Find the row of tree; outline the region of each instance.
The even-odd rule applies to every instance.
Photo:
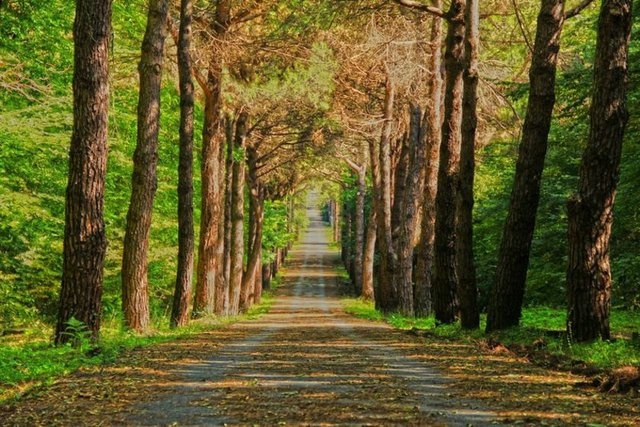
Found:
[[[192,0],[179,1],[178,20],[172,17],[170,0],[150,0],[139,65],[139,89],[137,134],[130,199],[122,258],[122,308],[125,327],[142,333],[150,326],[148,268],[150,233],[156,189],[162,80],[166,65],[168,40],[176,44],[180,101],[178,211],[178,263],[170,324],[175,327],[186,324],[191,316],[239,314],[260,300],[262,290],[275,272],[294,233],[291,205],[286,240],[263,255],[265,201],[292,200],[301,183],[302,158],[320,149],[331,132],[323,123],[333,66],[328,50],[303,40],[303,32],[295,29],[294,6],[273,2],[255,2],[240,10],[231,0],[212,0],[206,9],[195,9]],[[97,340],[100,327],[103,269],[106,247],[104,216],[104,191],[106,171],[109,92],[109,48],[111,33],[111,0],[91,1],[79,0],[76,6],[75,27],[74,120],[67,194],[63,277],[55,341],[62,344],[73,337],[68,332],[70,318],[84,323]],[[194,107],[197,100],[194,81],[200,86],[204,111],[200,160],[201,200],[197,257],[194,218]],[[293,35],[301,40],[297,44],[281,45]],[[290,25],[283,27],[280,18],[290,19]]]
[[[416,12],[398,11],[388,24],[411,29],[400,39],[387,32],[388,40],[371,29],[386,25],[371,22],[367,42],[378,43],[378,56],[370,56],[370,65],[384,71],[376,75],[379,85],[384,82],[384,95],[375,99],[343,100],[344,110],[349,111],[369,149],[368,161],[353,151],[345,155],[353,176],[343,209],[343,255],[357,291],[367,298],[372,295],[373,246],[378,247],[377,280],[375,284],[375,303],[382,311],[422,316],[433,312],[437,322],[451,323],[459,319],[463,327],[473,329],[480,325],[473,249],[474,153],[478,145],[479,17],[477,0],[452,0],[447,11],[438,0],[429,4],[411,0],[394,0],[399,6]],[[609,250],[613,206],[619,174],[622,141],[628,117],[625,98],[631,25],[631,2],[603,0],[599,14],[590,115],[590,130],[582,162],[578,192],[567,203],[569,213],[567,282],[568,294],[568,331],[576,341],[610,338],[609,317],[611,289]],[[564,22],[581,13],[592,1],[583,1],[567,11],[563,0],[543,0],[540,5],[529,70],[529,96],[510,201],[487,311],[487,332],[517,325],[520,319],[545,157],[555,102],[555,79]],[[366,122],[356,116],[367,104],[379,107],[379,123]],[[348,68],[347,82],[354,92],[364,83]],[[408,72],[407,62],[417,63],[422,71]],[[431,16],[429,29],[425,28],[423,16]],[[364,210],[366,193],[372,208]],[[364,177],[369,173],[370,187]]]

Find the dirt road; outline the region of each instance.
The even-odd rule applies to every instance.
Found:
[[[585,379],[568,373],[541,369],[510,353],[482,348],[482,341],[465,343],[439,337],[417,336],[393,329],[385,324],[360,320],[345,314],[336,295],[339,279],[336,275],[337,252],[329,249],[327,232],[316,209],[309,208],[310,225],[301,243],[291,251],[276,302],[268,314],[184,339],[126,351],[116,362],[82,369],[48,386],[35,388],[17,401],[0,407],[0,426],[216,426],[221,425],[240,426],[349,426],[566,425],[640,425],[640,410],[633,396],[603,395],[591,388],[576,386]]]
[[[128,419],[133,424],[221,425],[225,424],[296,425],[304,424],[321,425],[423,425],[427,424],[478,425],[488,423],[497,417],[470,403],[456,405],[446,400],[445,379],[432,367],[409,358],[403,352],[402,335],[383,324],[360,321],[342,312],[339,300],[335,297],[337,277],[334,267],[338,254],[328,246],[326,229],[317,210],[309,209],[310,225],[301,243],[291,252],[283,287],[277,301],[268,314],[257,320],[236,324],[232,328],[248,332],[242,338],[225,343],[207,361],[183,367],[182,380],[173,393],[161,399],[140,405]]]

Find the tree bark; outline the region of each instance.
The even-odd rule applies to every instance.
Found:
[[[75,41],[74,48],[73,103],[74,110],[73,131],[70,145],[68,182],[66,192],[62,279],[58,315],[55,334],[55,344],[61,344],[75,340],[72,329],[68,325],[72,318],[85,324],[93,342],[98,340],[100,327],[104,261],[106,250],[106,241],[104,219],[104,195],[107,153],[109,86],[108,54],[111,32],[112,0],[77,0],[73,32]]]
[[[421,132],[421,138],[425,138],[426,150],[426,155],[424,176],[422,214],[419,243],[417,248],[414,297],[415,315],[419,317],[425,317],[431,314],[432,306],[431,292],[432,287],[435,235],[435,203],[437,191],[437,181],[442,125],[441,115],[443,82],[441,72],[442,54],[442,20],[438,17],[434,17],[430,36],[431,54],[429,65],[431,76],[429,88],[429,98],[425,110]],[[441,1],[439,0],[433,3],[436,8],[441,8]]]
[[[257,170],[257,153],[254,147],[247,147],[247,154],[248,178],[250,202],[249,204],[250,220],[250,230],[248,242],[248,258],[246,272],[243,278],[242,286],[243,294],[241,301],[241,311],[245,311],[249,309],[251,305],[260,301],[260,295],[262,291],[261,278],[262,236],[264,217],[264,192],[258,179]]]
[[[480,320],[479,315],[475,264],[473,246],[473,223],[475,156],[477,117],[478,58],[479,28],[479,17],[478,0],[467,0],[465,15],[466,26],[465,49],[465,58],[466,66],[463,77],[464,82],[462,136],[460,159],[460,183],[458,199],[458,222],[457,226],[458,244],[457,264],[459,284],[460,318],[462,329],[478,329]]]
[[[218,315],[227,315],[229,311],[229,305],[230,291],[229,287],[231,271],[231,254],[232,212],[231,199],[230,195],[232,191],[233,173],[234,128],[236,122],[229,116],[227,116],[224,123],[225,131],[225,148],[226,146],[225,160],[224,191],[225,197],[222,205],[224,209],[221,231],[223,253],[221,259],[222,264],[219,269],[221,274],[218,275],[219,279],[216,283],[216,296],[214,306],[214,312]]]
[[[204,92],[204,102],[205,106],[204,117],[202,147],[201,180],[201,214],[194,310],[195,316],[214,313],[216,279],[218,275],[221,262],[217,249],[220,242],[220,228],[222,193],[222,186],[220,180],[220,171],[222,160],[220,153],[221,138],[220,131],[222,100],[222,94],[221,90],[223,62],[221,54],[225,37],[229,29],[231,17],[230,11],[231,5],[229,0],[212,1],[216,11],[216,18],[212,29],[216,37],[208,67],[206,86]]]
[[[354,250],[354,278],[356,294],[361,295],[363,288],[363,273],[364,261],[363,256],[365,240],[365,206],[366,184],[366,166],[364,165],[357,169],[357,191],[355,203],[354,222],[355,245]]]
[[[132,190],[126,224],[121,275],[122,279],[122,305],[125,327],[142,333],[148,328],[149,320],[148,281],[147,275],[149,239],[154,198],[157,186],[158,137],[160,124],[160,95],[164,54],[164,46],[167,30],[168,0],[150,0],[146,29],[142,44],[142,52],[139,67],[140,82],[137,124],[137,143],[133,161]]]
[[[421,186],[426,155],[426,141],[421,136],[422,110],[413,103],[410,107],[410,126],[408,138],[409,144],[409,166],[403,192],[395,198],[402,197],[401,203],[398,239],[395,243],[398,260],[395,280],[398,294],[399,312],[406,316],[414,316],[413,268],[414,260],[414,234],[417,224],[417,212],[419,204]]]
[[[619,178],[621,155],[624,132],[629,116],[626,106],[626,88],[628,73],[628,55],[632,18],[632,0],[604,0],[600,11],[594,68],[594,84],[590,115],[590,129],[588,142],[582,160],[578,193],[568,202],[569,224],[569,263],[567,273],[568,297],[568,332],[574,341],[590,341],[599,337],[606,341],[611,337],[609,321],[612,276],[610,267],[609,246],[616,189]]]
[[[370,301],[374,300],[375,296],[374,287],[374,273],[375,255],[377,232],[377,227],[375,215],[375,210],[372,209],[367,223],[365,244],[363,254],[363,274],[361,296],[364,299]]]
[[[466,2],[462,0],[453,0],[448,13],[448,28],[446,42],[445,62],[446,84],[444,107],[444,119],[442,127],[442,140],[441,144],[436,205],[435,266],[435,273],[433,287],[433,306],[437,322],[448,324],[456,321],[458,309],[457,295],[458,289],[458,277],[456,268],[457,250],[456,222],[457,218],[457,197],[459,186],[462,104],[464,57],[465,19],[464,15]]]
[[[180,26],[178,40],[178,63],[180,94],[180,142],[178,176],[178,254],[177,273],[170,324],[173,328],[188,324],[192,284],[194,257],[193,169],[194,103],[194,87],[192,77],[192,64],[190,54],[193,5],[191,0],[181,0],[180,19]]]
[[[233,316],[240,312],[241,295],[243,275],[244,251],[244,197],[245,175],[245,141],[247,132],[248,112],[242,111],[239,115],[236,124],[232,167],[233,171],[233,176],[231,192],[231,218],[232,222],[231,241],[231,266],[229,282],[230,295],[229,312]]]
[[[531,245],[540,193],[540,184],[547,148],[548,137],[555,100],[555,79],[561,32],[564,21],[564,0],[543,0],[539,14],[531,68],[529,74],[530,84],[529,99],[522,134],[508,214],[503,232],[498,261],[496,276],[489,305],[486,328],[487,332],[504,329],[518,325],[520,319]]]
[[[391,147],[395,91],[389,77],[387,77],[383,115],[384,122],[379,143],[378,159],[379,179],[378,202],[376,206],[376,216],[378,223],[378,239],[380,255],[378,282],[378,289],[376,303],[377,308],[386,313],[396,311],[398,306],[397,296],[395,291],[393,282],[394,260],[391,223],[392,199]]]

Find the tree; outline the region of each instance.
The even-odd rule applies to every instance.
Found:
[[[122,304],[125,326],[137,331],[147,330],[149,319],[148,282],[147,276],[149,239],[154,198],[157,185],[156,171],[158,159],[158,138],[160,122],[160,95],[164,54],[164,46],[167,30],[168,0],[150,0],[149,5],[146,31],[142,44],[142,53],[139,65],[140,85],[139,94],[137,144],[134,156],[134,165],[132,181],[132,190],[126,224],[121,276],[122,280]]]
[[[193,5],[191,0],[181,0],[180,13],[180,26],[177,45],[178,51],[178,64],[181,105],[180,116],[180,149],[178,171],[178,257],[177,271],[172,310],[170,323],[172,327],[185,325],[188,321],[189,308],[191,296],[194,255],[193,183],[193,140],[194,88],[192,78],[192,65],[190,53]]]
[[[394,312],[397,307],[397,297],[393,283],[394,259],[391,223],[392,195],[391,141],[392,139],[395,90],[387,69],[387,76],[385,84],[385,98],[383,108],[383,124],[379,141],[378,157],[379,183],[380,189],[376,192],[377,200],[375,204],[378,235],[377,240],[379,247],[380,258],[378,280],[378,288],[376,294],[376,305],[382,312]]]
[[[244,252],[244,198],[245,176],[245,151],[249,116],[247,111],[242,111],[237,117],[235,130],[232,166],[233,175],[230,195],[231,199],[231,237],[229,250],[231,263],[229,281],[229,314],[234,315],[239,313],[241,308],[246,309],[245,303],[248,295],[242,295],[242,287]]]
[[[464,57],[465,23],[465,10],[466,2],[462,0],[453,0],[447,15],[448,28],[445,43],[445,72],[446,76],[443,123],[442,127],[436,203],[435,266],[435,272],[433,286],[433,305],[436,321],[444,323],[452,323],[457,319],[458,306],[457,297],[458,287],[456,226],[457,214],[457,203],[460,175],[460,158]]]
[[[432,304],[431,292],[432,288],[432,271],[434,254],[435,232],[435,203],[437,191],[437,180],[442,124],[441,120],[442,100],[442,76],[441,72],[442,40],[442,18],[433,15],[430,39],[431,55],[428,65],[430,74],[429,79],[428,98],[422,123],[421,138],[425,138],[426,150],[423,191],[422,216],[420,227],[420,239],[416,251],[414,303],[415,315],[421,317],[431,314]],[[433,6],[441,8],[441,1],[437,0]]]
[[[609,251],[609,243],[613,218],[613,210],[619,176],[623,136],[629,116],[626,106],[626,90],[628,70],[628,52],[632,20],[632,0],[605,0],[602,4],[599,18],[594,69],[594,83],[590,114],[590,129],[587,145],[582,158],[578,193],[568,201],[569,233],[569,263],[567,273],[568,303],[568,314],[567,327],[571,337],[577,341],[589,341],[599,337],[607,341],[610,337],[609,317],[612,279]]]
[[[466,26],[465,43],[465,68],[463,77],[464,85],[462,107],[462,133],[460,157],[460,182],[458,198],[457,241],[457,269],[459,284],[460,321],[463,328],[468,329],[478,329],[480,320],[477,299],[477,289],[473,245],[473,221],[475,158],[476,134],[478,120],[477,116],[478,58],[479,30],[479,17],[478,0],[467,0],[465,15]]]
[[[194,315],[209,314],[214,312],[216,280],[220,280],[221,253],[218,251],[222,248],[220,230],[222,194],[221,176],[222,152],[220,129],[222,102],[222,91],[224,39],[228,33],[231,23],[231,2],[227,0],[212,1],[214,17],[211,29],[215,37],[212,43],[206,79],[203,85],[205,107],[202,139],[201,188],[201,214],[195,299]]]
[[[560,44],[560,36],[565,18],[563,0],[543,0],[539,12],[531,67],[529,72],[530,88],[527,108],[507,217],[502,236],[495,279],[493,285],[489,304],[486,328],[487,332],[503,329],[518,325],[521,314],[530,251],[540,193],[540,183],[547,147],[548,137],[555,100],[555,85],[556,69]]]
[[[54,343],[59,344],[71,341],[74,337],[68,332],[71,319],[82,322],[90,332],[94,341],[99,338],[104,259],[106,251],[106,241],[104,219],[104,195],[107,153],[109,90],[109,78],[108,55],[111,34],[112,0],[77,0],[73,32],[74,36],[74,61],[73,94],[74,117],[69,156],[69,173],[66,193],[62,283]]]

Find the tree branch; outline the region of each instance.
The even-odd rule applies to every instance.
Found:
[[[402,6],[410,8],[431,14],[439,17],[445,19],[447,19],[445,12],[438,8],[424,4],[418,1],[414,0],[391,0],[394,2]]]
[[[592,3],[593,0],[583,0],[582,2],[573,8],[568,11],[565,12],[565,20],[577,16],[583,10]]]

